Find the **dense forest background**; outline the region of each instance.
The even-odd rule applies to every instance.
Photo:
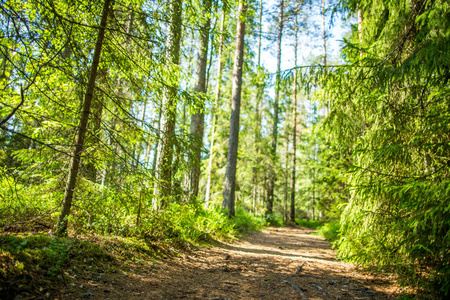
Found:
[[[218,236],[258,224],[322,224],[342,258],[396,273],[403,282],[435,297],[448,297],[450,290],[450,127],[450,6],[446,0],[311,1],[247,2],[200,0],[143,1],[125,0],[105,1],[0,0],[0,226],[5,230],[39,224],[61,236],[74,233],[131,236],[144,239],[195,239]],[[338,58],[329,47],[330,29],[341,20],[348,28]]]

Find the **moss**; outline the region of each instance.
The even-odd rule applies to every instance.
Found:
[[[66,275],[64,271],[71,268],[85,269],[87,266],[98,265],[114,262],[113,257],[104,249],[94,243],[73,238],[60,238],[49,236],[48,234],[18,235],[7,234],[5,235],[0,235],[0,299],[9,299],[22,292],[32,292],[34,293],[44,286],[50,289],[54,283],[60,283],[64,282]]]

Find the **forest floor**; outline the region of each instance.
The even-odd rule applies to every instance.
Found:
[[[170,258],[137,266],[126,270],[106,271],[100,274],[92,273],[90,277],[76,278],[56,294],[52,294],[50,298],[75,299],[85,298],[100,299],[395,299],[402,293],[393,278],[384,274],[365,272],[357,269],[354,265],[336,260],[334,252],[327,241],[313,234],[315,230],[298,227],[289,227],[277,228],[269,227],[262,231],[252,233],[236,241],[228,243],[216,243],[213,247],[196,249],[182,254],[175,258]]]

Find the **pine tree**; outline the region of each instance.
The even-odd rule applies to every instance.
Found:
[[[171,19],[169,29],[169,34],[167,38],[166,60],[170,63],[172,74],[168,74],[175,77],[167,85],[164,90],[163,101],[161,111],[161,119],[160,123],[161,133],[161,139],[158,146],[157,162],[156,167],[156,181],[154,194],[160,198],[154,200],[153,209],[163,208],[167,206],[171,198],[172,192],[172,164],[174,152],[176,114],[178,98],[179,81],[177,67],[180,62],[180,51],[182,32],[182,0],[175,0],[170,3],[170,15]]]
[[[227,158],[226,173],[223,196],[223,208],[227,210],[227,214],[231,219],[235,214],[235,198],[236,176],[237,155],[239,135],[239,127],[240,113],[241,97],[242,79],[244,55],[245,20],[246,17],[247,3],[241,1],[239,5],[236,40],[236,45],[233,75],[233,84],[231,104],[230,130],[229,139],[229,144]]]

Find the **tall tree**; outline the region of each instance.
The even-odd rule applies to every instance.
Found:
[[[261,63],[262,32],[263,4],[263,0],[260,0],[259,14],[258,35],[257,70],[257,80],[256,84],[257,88],[255,106],[255,111],[256,123],[254,135],[254,143],[256,155],[256,159],[252,174],[253,192],[252,207],[254,214],[256,210],[256,206],[258,195],[259,181],[258,170],[260,166],[261,159],[259,154],[260,150],[261,134],[261,108],[265,85],[264,77],[262,76]]]
[[[290,129],[287,123],[288,117],[287,115],[286,117],[286,121],[285,132],[286,138],[285,147],[286,145],[285,152],[285,158],[284,179],[284,191],[283,212],[283,220],[285,223],[288,219],[287,212],[287,206],[289,190],[289,153],[290,135],[289,133]]]
[[[276,176],[275,173],[275,169],[276,153],[278,132],[279,106],[279,102],[281,71],[281,56],[282,46],[281,48],[283,30],[284,20],[284,0],[280,0],[279,5],[278,33],[277,38],[277,66],[276,75],[275,92],[275,96],[273,110],[273,123],[272,134],[271,157],[271,164],[269,172],[269,176],[268,189],[267,199],[266,214],[268,215],[273,213],[274,192]]]
[[[167,39],[166,60],[171,65],[169,79],[164,90],[160,125],[161,131],[161,140],[159,144],[156,171],[156,181],[154,195],[159,197],[159,199],[154,199],[153,204],[154,209],[167,206],[172,192],[172,163],[174,151],[176,115],[176,109],[178,100],[179,78],[178,66],[180,62],[180,55],[182,31],[182,0],[173,0],[170,5],[170,20],[169,33]]]
[[[205,206],[208,206],[210,197],[211,179],[212,165],[214,150],[214,138],[217,120],[217,113],[216,111],[218,107],[221,94],[221,88],[223,67],[223,63],[222,59],[223,53],[223,48],[225,40],[225,24],[227,12],[227,3],[228,2],[224,1],[222,9],[221,25],[220,30],[220,40],[219,42],[217,64],[218,64],[217,73],[217,80],[215,98],[213,107],[212,112],[211,139],[210,143],[209,156],[208,169],[206,190],[205,201]]]
[[[322,0],[322,14],[321,12],[322,18],[322,41],[323,61],[323,65],[326,71],[327,65],[327,59],[326,40],[326,26],[325,11],[326,13],[325,4],[326,6],[325,1],[327,0]],[[325,101],[325,116],[328,116],[329,114],[329,105],[328,101]]]
[[[360,58],[361,60],[363,55],[362,46],[362,32],[363,26],[362,28],[363,18],[363,14],[359,1],[357,4],[357,10],[358,28],[358,35],[359,41],[360,47],[359,45],[360,51]]]
[[[229,138],[229,143],[227,157],[226,174],[223,195],[223,208],[227,210],[227,214],[231,219],[235,214],[235,192],[236,174],[237,156],[239,133],[241,95],[244,54],[245,21],[246,17],[247,3],[244,1],[240,1],[239,6],[238,18],[237,25],[236,44],[234,64],[232,93]]]
[[[201,161],[201,149],[203,145],[204,125],[204,108],[205,104],[203,99],[204,95],[199,95],[202,99],[197,112],[191,117],[190,132],[193,143],[193,161],[190,162],[191,168],[188,180],[191,202],[197,198],[199,185]],[[202,5],[202,12],[204,20],[200,29],[199,46],[197,61],[197,66],[196,83],[194,89],[196,93],[206,93],[206,72],[208,53],[209,35],[211,20],[211,14],[212,0],[203,0]]]
[[[293,122],[292,126],[293,130],[292,143],[293,144],[292,151],[292,163],[291,186],[290,211],[290,221],[295,223],[295,205],[296,183],[296,154],[297,132],[297,68],[297,61],[298,39],[298,2],[296,2],[294,30],[294,65],[295,67],[293,83]]]
[[[62,236],[67,235],[68,218],[72,204],[73,196],[74,192],[83,150],[85,136],[92,102],[97,74],[105,33],[111,0],[105,0],[101,17],[100,26],[97,37],[97,41],[95,47],[94,54],[82,109],[81,117],[75,141],[75,147],[69,169],[68,179],[66,184],[62,207],[57,229],[57,235]]]
[[[326,10],[325,7],[326,3],[324,2],[327,0],[322,0],[322,14],[321,12],[322,18],[322,39],[323,61],[323,65],[326,66],[327,64],[327,59],[326,42],[326,25],[325,14]]]
[[[102,116],[103,105],[103,98],[100,91],[98,89],[94,94],[92,106],[92,120],[89,125],[91,131],[92,131],[93,135],[92,140],[92,144],[96,147],[100,138],[100,132]],[[86,169],[87,177],[93,182],[97,182],[97,169],[94,162],[95,158],[93,155],[90,155],[88,164],[86,165]],[[97,84],[101,83],[101,82],[106,80],[107,70],[106,68],[101,68],[103,69],[98,70],[97,79]]]

